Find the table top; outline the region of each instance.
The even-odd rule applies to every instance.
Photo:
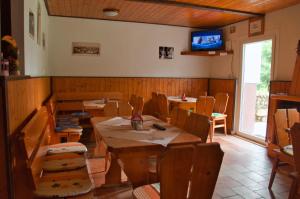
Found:
[[[119,120],[120,124],[114,124],[114,120],[107,120],[103,122],[97,122],[96,118],[93,123],[94,128],[96,137],[101,137],[106,145],[107,145],[108,151],[116,153],[128,152],[134,150],[162,150],[166,147],[164,145],[191,144],[202,143],[200,138],[188,133],[183,130],[171,125],[164,122],[152,116],[143,116],[144,120],[144,125],[145,130],[140,131],[135,131],[130,127],[126,121],[127,120],[130,122],[129,118],[123,118],[123,120]],[[161,131],[151,127],[153,123],[159,124],[165,127],[166,129],[165,131]],[[169,142],[167,144],[163,141]],[[111,118],[116,120],[116,118]],[[115,135],[119,134],[119,136]]]
[[[168,96],[167,98],[169,101],[181,103],[196,103],[197,99],[198,98],[190,97],[186,97],[186,100],[182,100],[181,96]]]

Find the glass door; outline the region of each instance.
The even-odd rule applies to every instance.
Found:
[[[269,84],[271,75],[272,53],[272,40],[266,40],[262,41],[243,44],[242,80],[241,87],[241,97],[239,129],[239,133],[248,137],[261,141],[265,141],[267,121],[268,106],[269,92]]]

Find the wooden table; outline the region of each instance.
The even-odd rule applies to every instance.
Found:
[[[84,111],[88,112],[94,117],[104,116],[104,108],[106,104],[105,100],[103,99],[99,99],[101,100],[86,100],[81,103],[83,103],[83,107]],[[117,100],[107,100],[110,102],[117,102]]]
[[[105,185],[117,185],[121,184],[121,168],[123,169],[127,176],[130,181],[134,187],[142,185],[147,184],[147,180],[149,176],[149,170],[148,172],[149,164],[149,156],[153,156],[160,155],[167,148],[159,144],[145,142],[133,140],[125,139],[121,139],[108,136],[112,135],[117,132],[121,134],[133,130],[126,127],[122,130],[122,128],[115,128],[111,126],[103,125],[103,122],[96,122],[96,119],[93,123],[96,139],[97,141],[102,139],[111,155],[111,163],[108,171],[105,176]],[[154,123],[158,123],[166,127],[166,131],[150,130],[159,133],[163,132],[168,133],[168,130],[174,132],[174,128],[178,134],[167,146],[173,145],[188,144],[196,144],[201,142],[201,139],[180,129],[163,122],[151,116],[145,116],[144,120],[147,120],[147,126],[145,126],[146,122],[144,121],[144,128],[152,128],[148,126]]]
[[[186,97],[186,100],[182,100],[180,96],[168,96],[169,105],[169,109],[170,111],[175,107],[181,108],[182,109],[195,111],[196,110],[196,106],[197,98],[190,97]]]

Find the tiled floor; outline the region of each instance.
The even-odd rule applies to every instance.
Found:
[[[243,198],[251,199],[254,198],[280,198],[284,199],[288,198],[288,194],[291,182],[291,180],[284,173],[278,173],[273,184],[272,192],[269,192],[267,187],[272,166],[272,162],[268,157],[266,153],[266,148],[256,145],[233,136],[229,136],[217,135],[214,140],[215,141],[221,143],[222,148],[225,153],[221,169],[215,190],[213,198],[217,199],[222,198],[234,199]],[[88,160],[91,168],[92,176],[95,182],[97,188],[94,194],[100,198],[117,198],[124,199],[131,198],[131,187],[125,186],[118,188],[104,188],[100,186],[104,183],[104,160],[99,158],[93,158]],[[125,174],[122,179],[126,180]],[[291,168],[287,168],[284,170],[288,170]]]

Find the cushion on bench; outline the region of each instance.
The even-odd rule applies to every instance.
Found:
[[[293,146],[292,145],[288,145],[282,148],[282,152],[288,155],[293,156]]]
[[[62,153],[64,154],[59,154],[48,156],[46,156],[42,167],[44,171],[48,172],[59,171],[65,171],[77,169],[82,168],[86,166],[86,163],[85,156],[81,154],[73,153]]]
[[[40,182],[37,186],[36,190],[34,192],[36,196],[41,197],[53,198],[56,197],[65,197],[76,196],[88,193],[89,192],[93,189],[93,185],[90,179],[86,168],[85,168],[73,171],[53,173],[49,173],[42,177]]]
[[[138,199],[159,199],[160,197],[160,184],[158,183],[154,183],[156,184],[147,185],[139,187],[135,189],[134,188],[133,195]]]
[[[83,153],[87,152],[87,150],[86,146],[78,142],[69,142],[65,143],[62,143],[51,145],[48,147],[47,155],[57,154],[66,153]]]

